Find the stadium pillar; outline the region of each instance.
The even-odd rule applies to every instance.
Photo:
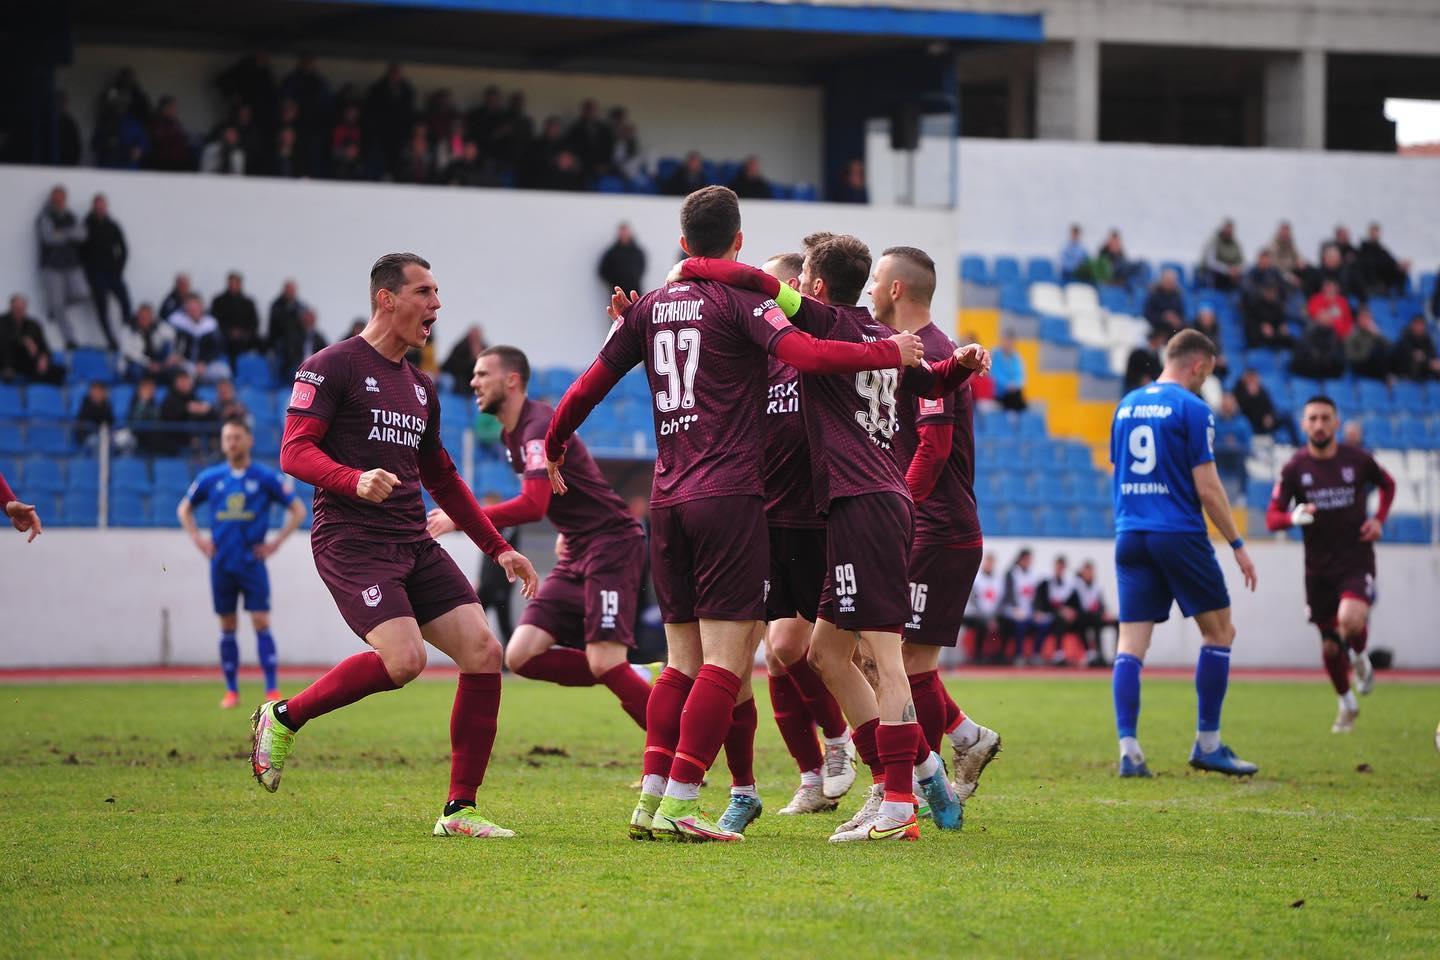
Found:
[[[1272,56],[1266,61],[1264,79],[1265,144],[1269,146],[1316,150],[1324,149],[1326,132],[1326,53],[1318,48],[1309,48],[1297,53],[1280,53]]]
[[[1100,49],[1098,38],[1082,37],[1070,42],[1048,43],[1041,47],[1037,63],[1037,136],[1042,139],[1058,139],[1092,142],[1098,139],[1099,121]]]

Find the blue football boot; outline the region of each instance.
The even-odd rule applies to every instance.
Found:
[[[1150,778],[1154,776],[1143,759],[1137,761],[1133,760],[1127,755],[1122,755],[1119,766],[1119,777],[1124,778]]]
[[[1258,765],[1239,759],[1230,747],[1222,744],[1215,750],[1210,752],[1203,752],[1198,742],[1194,745],[1189,761],[1190,766],[1196,769],[1216,772],[1232,776],[1251,776],[1258,772]]]
[[[934,775],[918,782],[919,791],[929,816],[938,828],[946,830],[960,830],[963,825],[964,808],[957,798],[942,761]]]
[[[738,834],[743,834],[749,825],[760,818],[762,812],[763,804],[758,796],[732,794],[729,799],[729,804],[717,824],[723,829]]]

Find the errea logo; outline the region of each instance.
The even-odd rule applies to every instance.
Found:
[[[377,382],[375,378],[367,376],[364,381],[367,392],[380,392]]]

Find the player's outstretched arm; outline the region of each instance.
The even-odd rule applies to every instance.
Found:
[[[1243,575],[1247,588],[1253,592],[1256,588],[1258,580],[1254,565],[1246,550],[1230,510],[1230,505],[1214,461],[1210,460],[1196,465],[1192,469],[1196,490],[1206,514],[1233,549],[1236,561]]]
[[[545,440],[548,470],[554,494],[565,494],[566,488],[558,470],[568,441],[594,408],[622,378],[624,371],[615,369],[603,359],[597,358],[567,391],[554,411]]]
[[[182,527],[198,550],[208,558],[213,557],[215,550],[214,543],[203,535],[199,529],[194,517],[194,508],[188,496],[180,501],[176,511],[177,517]]]
[[[905,479],[912,498],[917,504],[925,500],[933,490],[943,470],[953,445],[953,425],[949,423],[927,423],[917,426],[918,442],[916,451],[907,470]]]
[[[6,481],[0,474],[0,505],[3,505],[6,516],[17,531],[28,534],[27,543],[31,542],[42,533],[42,525],[35,506],[21,502]]]

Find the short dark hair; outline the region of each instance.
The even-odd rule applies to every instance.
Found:
[[[794,252],[775,254],[766,261],[766,263],[774,262],[783,275],[782,282],[790,277],[797,277],[802,273],[804,265],[804,255]]]
[[[822,243],[835,237],[835,233],[828,231],[817,231],[809,234],[802,238],[801,244],[803,252],[807,254],[813,249]]]
[[[692,256],[719,257],[729,250],[741,228],[741,220],[738,197],[729,187],[713,185],[701,188],[689,194],[682,204],[680,215],[681,230]]]
[[[383,255],[373,265],[370,274],[370,303],[373,311],[380,290],[387,290],[393,294],[398,292],[404,284],[404,274],[406,266],[414,264],[428,270],[431,264],[416,253],[403,252]]]
[[[227,426],[235,426],[244,429],[247,433],[254,434],[251,426],[245,417],[240,415],[232,415],[225,418],[222,424],[222,429]]]
[[[1215,344],[1209,337],[1195,329],[1185,329],[1177,332],[1169,341],[1166,350],[1165,357],[1167,362],[1181,360],[1197,354],[1212,358],[1219,354]]]
[[[502,368],[507,372],[518,373],[523,387],[528,387],[530,376],[530,366],[526,354],[518,348],[506,345],[498,345],[486,349],[480,353],[479,357],[492,356],[498,357]]]
[[[806,258],[811,278],[817,277],[825,281],[829,298],[835,304],[853,305],[857,303],[869,277],[872,262],[869,248],[856,237],[849,235],[838,235],[824,241],[809,251]]]
[[[1305,406],[1313,404],[1320,404],[1327,405],[1338,414],[1338,407],[1336,403],[1330,396],[1323,394],[1317,394],[1308,398],[1302,406],[1302,411]]]
[[[912,299],[927,305],[933,300],[936,282],[936,274],[934,260],[921,249],[910,246],[893,246],[882,251],[882,257],[891,257],[905,265],[905,278]]]

